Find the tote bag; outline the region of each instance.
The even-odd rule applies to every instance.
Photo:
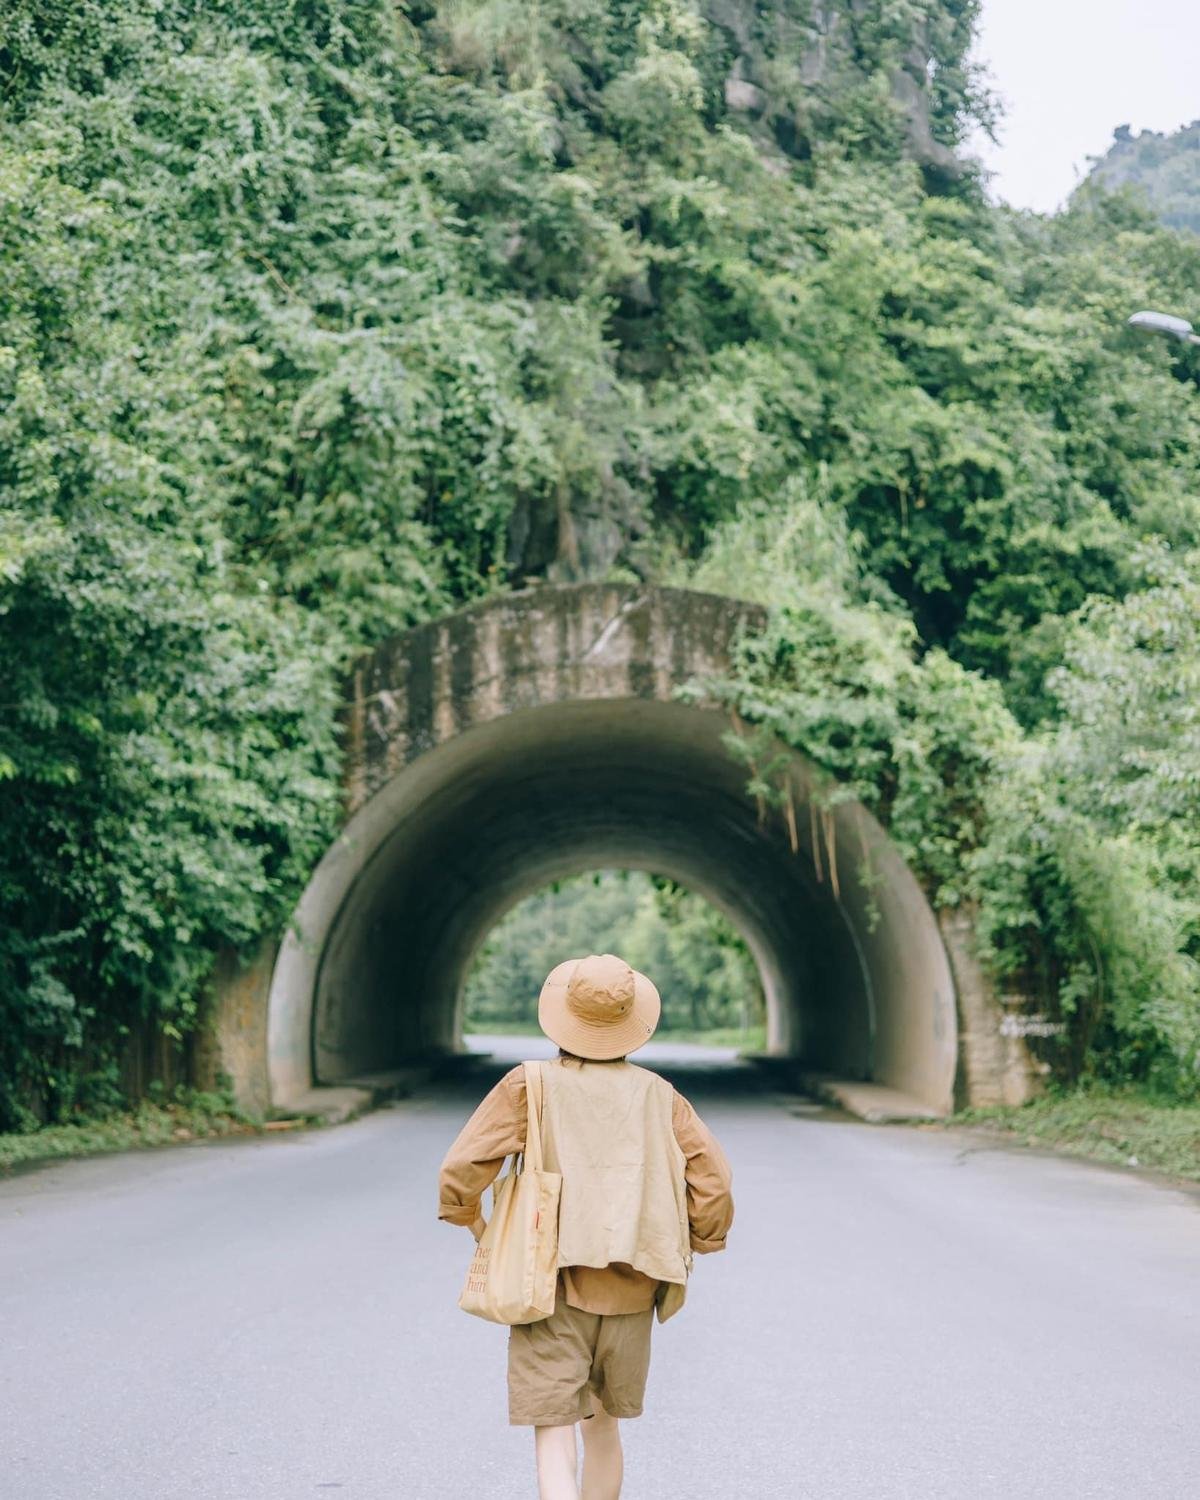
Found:
[[[528,1114],[525,1153],[513,1156],[510,1170],[494,1188],[493,1212],[475,1251],[458,1304],[464,1311],[494,1322],[509,1325],[526,1324],[548,1317],[554,1310],[557,1286],[558,1215],[562,1175],[544,1171],[540,1130],[542,1083],[541,1064],[525,1063]]]

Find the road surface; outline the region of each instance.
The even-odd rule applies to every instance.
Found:
[[[1133,1176],[1037,1155],[989,1149],[958,1134],[860,1125],[791,1096],[761,1091],[748,1069],[695,1069],[679,1078],[725,1143],[734,1166],[738,1217],[727,1254],[699,1259],[687,1308],[656,1334],[645,1418],[626,1424],[627,1500],[1034,1500],[1194,1500],[1200,1493],[1200,1202]],[[343,1127],[68,1163],[0,1182],[0,1497],[15,1500],[285,1500],[337,1494],[356,1500],[499,1500],[534,1497],[529,1431],[506,1427],[504,1331],[462,1315],[455,1304],[471,1241],[434,1218],[436,1167],[445,1148],[492,1075],[482,1071]]]

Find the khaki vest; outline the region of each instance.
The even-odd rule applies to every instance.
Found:
[[[660,1296],[660,1320],[678,1308],[692,1263],[685,1183],[685,1158],[675,1138],[672,1119],[673,1089],[664,1078],[628,1062],[577,1062],[560,1059],[543,1065],[542,1142],[546,1170],[562,1173],[558,1266],[604,1267],[614,1262],[625,1263],[661,1282],[672,1283],[668,1312]]]

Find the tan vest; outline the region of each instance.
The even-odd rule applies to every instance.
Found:
[[[692,1260],[687,1209],[684,1155],[675,1138],[672,1119],[673,1089],[666,1079],[628,1062],[576,1062],[560,1059],[543,1066],[542,1140],[546,1170],[562,1173],[558,1265],[600,1267],[616,1262],[628,1264],[656,1280],[674,1284],[668,1313],[660,1302],[660,1320],[680,1306]]]

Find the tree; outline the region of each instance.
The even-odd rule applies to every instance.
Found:
[[[489,1023],[517,1021],[535,1027],[538,995],[547,974],[565,959],[595,952],[615,952],[654,981],[662,1001],[661,1029],[697,1032],[761,1024],[764,1004],[760,982],[746,944],[728,920],[700,897],[669,880],[629,871],[606,871],[560,882],[520,902],[498,923],[478,953],[466,985],[467,1024],[486,1031]]]

